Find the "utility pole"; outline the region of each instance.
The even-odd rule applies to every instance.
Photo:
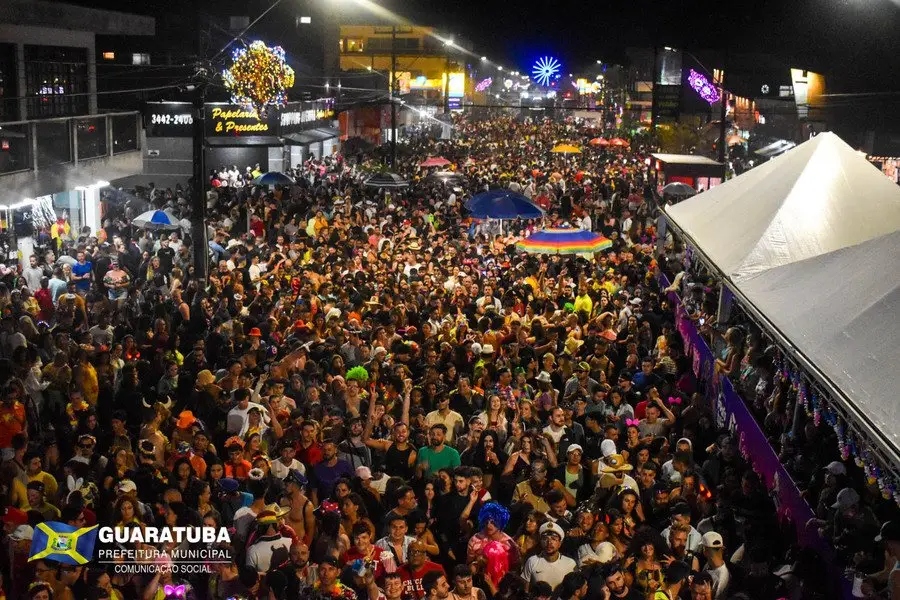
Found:
[[[397,27],[393,24],[391,34],[391,65],[390,86],[391,120],[391,167],[396,169],[397,153],[397,145],[396,141],[397,135],[397,104],[396,104],[399,88],[397,77],[397,64],[396,41]]]
[[[720,124],[718,150],[718,161],[724,163],[725,159],[727,142],[726,137],[726,118],[727,92],[725,88],[725,71],[723,67],[720,78],[720,102],[721,106],[720,113]]]
[[[201,281],[205,281],[208,275],[208,247],[206,223],[206,184],[207,178],[205,162],[205,98],[209,72],[205,67],[201,66],[197,71],[193,109],[193,175],[194,183],[192,199],[191,230],[195,272],[195,278]]]
[[[449,90],[450,68],[450,49],[453,43],[448,41],[445,45],[445,70],[444,93],[444,114],[449,116]]]

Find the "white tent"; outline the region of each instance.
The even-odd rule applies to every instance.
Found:
[[[900,403],[896,398],[900,383],[900,282],[895,270],[900,263],[900,230],[864,243],[759,273],[742,280],[738,286],[743,296],[829,380],[847,397],[852,417],[870,432],[878,432],[895,449],[900,449]]]
[[[730,181],[666,209],[668,220],[717,268],[741,300],[816,377],[871,438],[879,440],[882,448],[900,463],[900,405],[894,397],[900,385],[900,310],[896,265],[900,263],[900,188],[834,134],[825,133]]]
[[[724,274],[734,282],[764,270],[806,259],[865,241],[900,229],[900,189],[857,152],[832,133],[822,133],[804,144],[725,183],[666,209],[669,219],[700,248],[704,255]]]

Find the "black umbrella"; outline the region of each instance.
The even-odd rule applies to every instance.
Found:
[[[383,188],[404,188],[409,186],[409,182],[398,175],[393,173],[385,172],[387,173],[379,173],[372,176],[365,181],[364,185],[368,187]]]
[[[662,188],[663,195],[686,196],[691,196],[697,194],[693,187],[681,182],[672,182]]]

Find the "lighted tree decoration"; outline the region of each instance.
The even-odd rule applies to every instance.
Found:
[[[281,107],[285,105],[287,100],[287,90],[294,85],[294,70],[286,63],[284,50],[280,46],[268,47],[261,41],[254,41],[248,47],[235,49],[233,56],[233,65],[222,72],[225,86],[232,94],[232,101],[255,111],[260,118],[264,117],[269,106]]]

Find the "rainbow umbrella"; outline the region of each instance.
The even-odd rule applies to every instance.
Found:
[[[610,240],[599,234],[581,229],[569,228],[548,228],[534,233],[516,244],[518,249],[533,254],[570,254],[593,253],[610,248],[613,244]]]

